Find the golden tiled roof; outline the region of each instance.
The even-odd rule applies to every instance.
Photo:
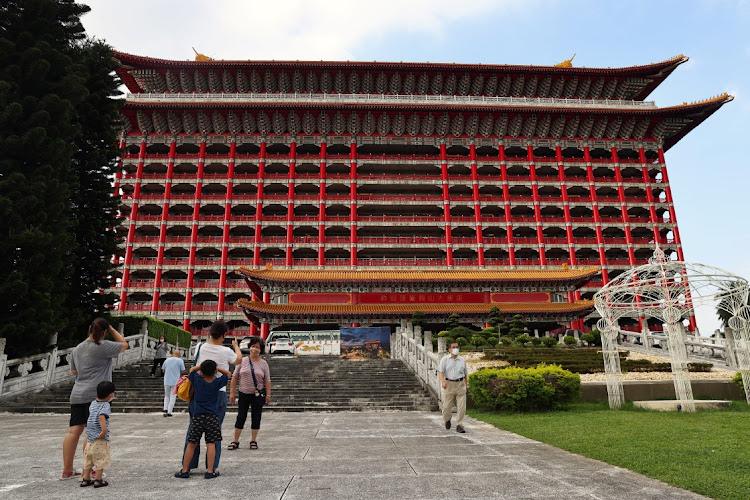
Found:
[[[492,307],[496,307],[505,313],[569,313],[583,311],[593,308],[595,303],[591,300],[581,300],[571,303],[527,302],[488,303],[418,304],[272,304],[268,304],[258,301],[250,301],[246,299],[241,299],[236,303],[239,307],[258,312],[278,315],[291,314],[311,315],[320,314],[343,314],[347,315],[370,314],[412,314],[416,309],[427,314],[448,314],[452,313],[481,314],[488,313]]]
[[[291,282],[352,282],[356,281],[377,282],[387,281],[420,282],[464,282],[468,281],[483,282],[514,281],[578,281],[591,277],[599,272],[599,267],[592,266],[583,268],[533,269],[485,270],[450,270],[441,268],[417,270],[404,269],[386,270],[338,270],[296,269],[292,270],[274,269],[255,269],[247,267],[242,267],[237,271],[248,278],[262,281]]]

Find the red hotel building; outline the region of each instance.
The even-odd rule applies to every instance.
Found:
[[[249,324],[235,304],[241,298],[274,303],[279,297],[252,297],[241,276],[234,272],[237,268],[312,269],[422,269],[427,273],[442,269],[507,269],[599,266],[600,272],[588,284],[568,294],[568,302],[589,299],[601,285],[631,266],[645,263],[657,242],[671,258],[684,258],[663,153],[732,97],[726,94],[696,103],[660,108],[645,98],[687,58],[682,55],[660,63],[622,68],[580,68],[569,65],[541,66],[361,62],[228,61],[198,57],[196,61],[172,61],[115,52],[121,64],[118,73],[130,91],[123,111],[122,168],[114,184],[128,220],[117,285],[120,311],[148,313],[196,332],[218,317],[241,329]]]

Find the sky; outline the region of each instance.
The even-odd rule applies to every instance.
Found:
[[[689,58],[647,98],[662,107],[697,101],[727,92],[736,97],[665,153],[685,260],[721,268],[750,279],[750,261],[746,253],[750,243],[750,232],[744,219],[750,214],[750,158],[741,153],[748,140],[750,117],[750,0],[636,0],[613,2],[590,0],[391,0],[368,1],[354,0],[287,0],[267,3],[254,0],[127,0],[85,0],[92,9],[82,20],[89,36],[102,39],[121,52],[166,59],[193,60],[193,49],[216,59],[396,61],[552,65],[575,56],[573,66],[598,67],[625,67],[662,61],[684,53]],[[699,319],[702,330],[716,328]]]

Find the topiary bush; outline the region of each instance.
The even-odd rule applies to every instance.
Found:
[[[469,343],[462,345],[461,349],[464,350],[468,351],[469,350],[475,350],[477,347],[474,345]]]
[[[477,346],[485,344],[485,340],[482,336],[478,335],[475,335],[470,338],[470,343],[475,345],[476,346]]]
[[[503,346],[509,346],[512,344],[513,340],[511,337],[506,335],[507,336],[504,336],[500,337],[500,342],[501,342]]]
[[[469,389],[473,402],[479,406],[494,410],[517,411],[527,411],[559,409],[579,399],[581,394],[580,377],[556,365],[546,365],[542,364],[534,368],[520,368],[512,367],[500,369],[481,369],[469,376]]]
[[[556,338],[552,337],[544,337],[542,338],[541,339],[541,345],[548,348],[552,348],[558,345],[558,342]]]
[[[466,338],[464,337],[456,337],[454,341],[461,347],[465,346],[468,342]]]
[[[574,336],[565,336],[563,340],[564,344],[567,346],[572,346],[578,343]]]
[[[524,334],[522,334],[515,337],[515,341],[522,345],[522,346],[531,341],[531,339],[528,335]]]

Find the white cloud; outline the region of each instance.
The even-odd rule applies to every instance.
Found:
[[[102,0],[84,0],[93,10],[82,19],[89,34],[105,39],[118,50],[161,58],[187,59],[192,57],[192,47],[205,54],[218,59],[243,59],[340,60],[355,59],[358,49],[386,43],[394,37],[422,36],[428,39],[441,39],[449,35],[451,23],[471,18],[508,15],[520,8],[532,10],[537,2],[518,0],[464,0],[458,4],[451,0],[382,0],[375,2],[356,0],[288,0],[273,2],[217,0],[210,2],[191,0],[179,2],[129,1],[126,8],[114,6],[111,2]]]

